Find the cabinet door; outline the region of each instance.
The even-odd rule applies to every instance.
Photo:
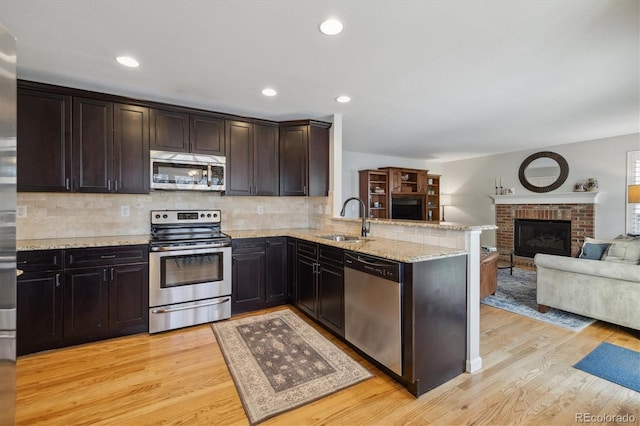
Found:
[[[420,193],[425,194],[427,191],[427,173],[425,172],[418,172],[417,175],[417,192]]]
[[[273,237],[266,240],[267,255],[266,286],[266,302],[269,306],[273,306],[285,303],[287,296],[287,248],[286,237]]]
[[[307,194],[308,176],[307,152],[308,136],[308,126],[300,126],[282,127],[280,134],[280,196],[298,196]]]
[[[316,290],[317,286],[316,277],[316,266],[317,262],[313,259],[298,255],[297,258],[297,307],[316,319],[317,316],[316,311]]]
[[[252,195],[254,192],[254,163],[253,144],[254,140],[252,124],[238,121],[226,121],[225,125],[226,129],[227,156],[227,165],[226,172],[227,176],[226,195]]]
[[[402,173],[400,170],[396,169],[389,169],[389,176],[391,183],[391,193],[394,193],[401,192],[402,188],[402,181],[401,179]]]
[[[178,152],[189,152],[189,115],[183,112],[170,110],[150,109],[150,149]]]
[[[318,320],[325,325],[340,335],[344,335],[344,269],[329,264],[321,263],[319,267],[320,272],[318,282]]]
[[[309,161],[308,170],[308,187],[306,195],[313,196],[327,196],[329,185],[329,129],[325,127],[320,127],[313,124],[309,126],[309,138],[308,157]]]
[[[279,195],[279,130],[276,126],[254,125],[253,174],[254,195],[261,196],[275,196]]]
[[[291,238],[287,238],[287,296],[290,303],[295,303],[296,299],[297,281],[297,243],[295,239]]]
[[[17,94],[17,187],[18,191],[58,192],[71,190],[71,157],[72,153],[71,124],[72,103],[71,96],[54,93],[23,89],[19,88]]]
[[[149,164],[149,112],[147,108],[122,104],[114,104],[114,111],[114,186],[113,191],[121,193],[148,193],[150,183]]]
[[[74,98],[73,109],[73,190],[80,192],[110,192],[112,188],[113,150],[113,103],[85,98]]]
[[[109,268],[109,332],[113,335],[148,331],[148,322],[149,302],[148,291],[149,287],[148,272],[148,263],[141,264],[122,265]]]
[[[259,309],[264,307],[265,299],[265,285],[266,255],[264,250],[259,251],[234,254],[232,258],[232,314],[236,314]]]
[[[54,348],[62,346],[63,330],[63,291],[61,271],[49,271],[47,272],[26,272],[17,279],[17,355],[21,355]]]
[[[224,119],[214,115],[196,115],[190,114],[190,125],[189,129],[190,135],[190,152],[197,153],[224,156],[226,151],[225,142],[225,124]]]
[[[108,332],[108,301],[107,268],[93,268],[66,270],[64,284],[64,334],[65,340],[70,339],[70,343],[76,341],[87,341],[99,339]]]

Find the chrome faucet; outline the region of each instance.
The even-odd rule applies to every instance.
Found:
[[[356,197],[351,197],[344,201],[341,212],[340,211],[340,216],[345,216],[346,205],[352,200],[357,200],[360,204],[360,211],[362,219],[361,232],[361,237],[366,237],[370,230],[370,222],[368,225],[365,223],[366,217],[366,208],[364,202],[360,199]]]

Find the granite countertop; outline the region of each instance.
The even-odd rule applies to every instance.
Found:
[[[148,244],[151,236],[147,235],[115,236],[104,236],[86,237],[64,238],[38,239],[22,240],[17,240],[17,251],[45,250],[50,249],[60,249],[79,248],[129,245]]]
[[[366,221],[373,224],[388,225],[399,225],[407,227],[430,228],[458,231],[466,231],[489,230],[497,229],[497,225],[471,225],[453,222],[429,221],[406,220],[394,219],[387,219],[367,218]],[[362,219],[360,218],[352,218],[332,217],[330,221],[361,223]]]
[[[406,263],[412,263],[467,254],[465,250],[416,243],[375,237],[366,237],[357,242],[338,242],[321,238],[318,236],[332,234],[334,232],[315,229],[270,229],[268,230],[238,231],[226,231],[233,238],[244,238],[278,236],[288,236],[357,252],[371,255]]]
[[[357,242],[340,242],[319,238],[320,235],[333,234],[330,230],[304,229],[274,229],[235,231],[226,231],[233,239],[281,236],[288,236],[326,245],[407,263],[411,263],[466,254],[466,250],[428,245],[403,241],[374,237],[366,237]],[[22,251],[113,246],[149,244],[150,235],[134,235],[132,236],[109,236],[21,240],[17,240],[17,250]]]

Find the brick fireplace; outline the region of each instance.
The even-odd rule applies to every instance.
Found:
[[[569,193],[564,201],[560,194],[547,195],[543,194],[515,197],[517,196],[495,196],[496,210],[496,221],[497,229],[496,243],[499,248],[514,250],[514,225],[515,219],[527,219],[565,221],[571,221],[571,256],[576,256],[579,252],[586,236],[593,237],[595,233],[595,218],[597,198],[597,193],[592,193],[588,195]],[[514,256],[514,264],[533,267],[533,259],[528,257]]]

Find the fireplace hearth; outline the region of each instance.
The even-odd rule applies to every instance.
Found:
[[[548,220],[526,219],[515,219],[514,224],[514,255],[532,258],[538,253],[541,253],[566,256],[571,256],[571,221],[567,220]]]

